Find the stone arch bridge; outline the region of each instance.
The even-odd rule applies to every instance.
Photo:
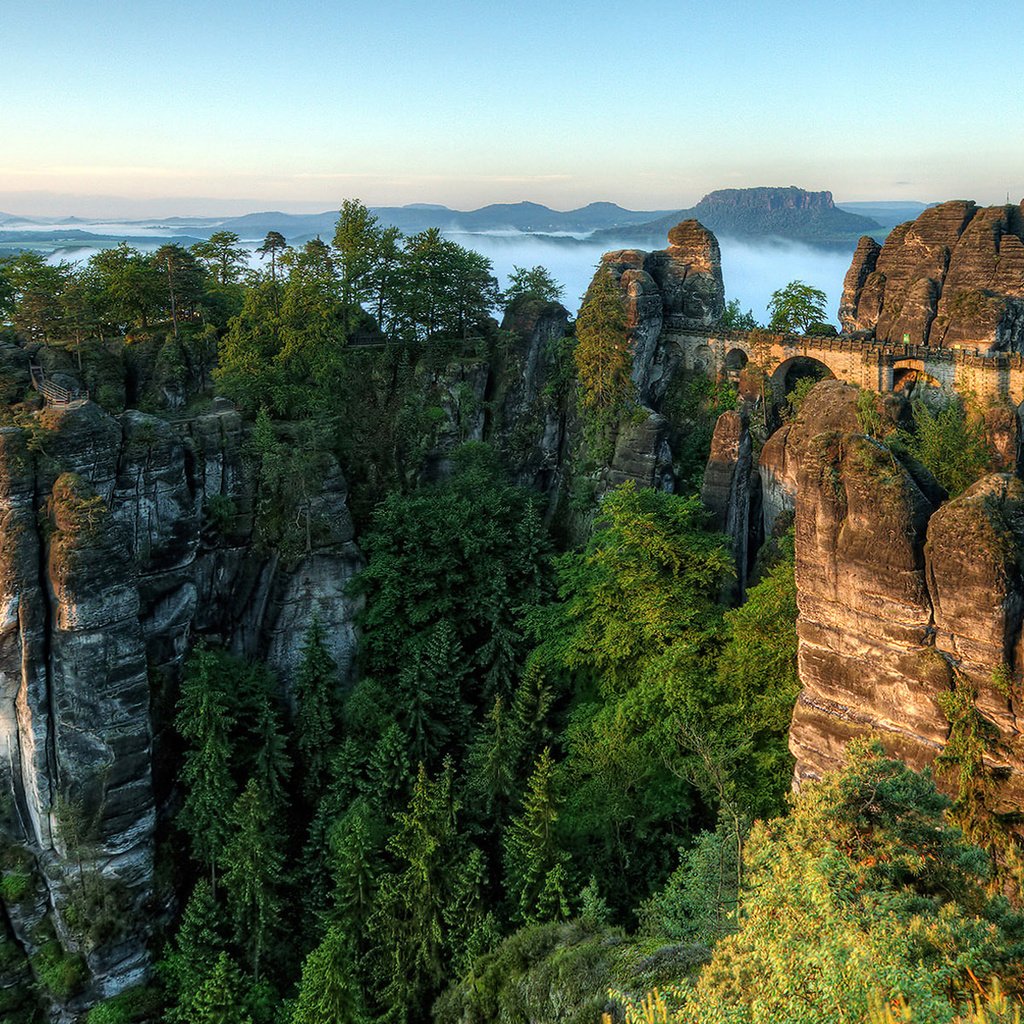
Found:
[[[892,345],[846,337],[810,338],[761,331],[712,333],[666,330],[662,340],[680,350],[684,369],[715,375],[736,376],[750,361],[767,371],[777,398],[785,393],[787,378],[793,368],[822,367],[836,378],[876,392],[894,391],[910,377],[973,396],[981,402],[1007,398],[1017,405],[1024,401],[1024,356],[1018,353],[984,352],[977,348],[941,348],[918,345]]]

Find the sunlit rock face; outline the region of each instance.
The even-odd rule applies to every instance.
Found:
[[[889,751],[917,769],[931,764],[947,743],[951,726],[942,702],[954,687],[968,687],[978,711],[993,727],[996,738],[986,758],[999,777],[994,809],[1006,811],[1024,806],[1024,725],[1020,680],[1024,665],[1024,487],[1013,474],[991,474],[951,501],[919,465],[901,462],[882,442],[843,427],[841,414],[831,420],[813,413],[823,395],[838,391],[834,382],[823,382],[811,392],[801,416],[776,443],[784,468],[795,465],[795,535],[800,679],[802,686],[789,733],[798,782],[842,765],[847,744],[857,736],[878,736]]]
[[[254,544],[251,487],[242,454],[245,438],[239,415],[224,402],[205,415],[177,425],[134,411],[113,418],[89,401],[41,411],[30,427],[0,427],[0,783],[4,796],[0,833],[7,855],[18,860],[30,878],[26,894],[4,906],[16,942],[30,956],[53,940],[85,962],[83,989],[54,1012],[68,1021],[102,995],[111,995],[143,979],[149,970],[148,929],[156,919],[153,856],[156,807],[165,798],[169,780],[154,777],[155,749],[171,722],[154,717],[150,688],[175,678],[190,645],[200,633],[242,654],[265,659],[287,684],[298,664],[304,634],[317,614],[343,676],[353,663],[355,606],[346,585],[362,565],[346,503],[346,484],[337,466],[327,472],[313,513],[325,526],[317,531],[315,548],[287,567]],[[105,894],[117,913],[104,916],[80,897],[82,891]],[[226,521],[214,522],[209,509],[218,500],[233,511]]]
[[[968,201],[952,201],[927,209],[916,220],[895,227],[881,247],[867,236],[860,241],[847,274],[839,314],[845,332],[872,331],[880,341],[899,344],[906,340],[913,344],[1024,352],[1024,209],[1011,205],[981,208]]]
[[[676,367],[674,349],[660,343],[663,327],[690,330],[709,329],[719,322],[724,310],[724,292],[719,244],[714,235],[695,220],[687,220],[670,229],[668,248],[651,252],[633,249],[609,252],[602,257],[601,268],[610,272],[619,283],[624,293],[630,342],[633,350],[633,380],[642,404],[656,405],[663,397]]]

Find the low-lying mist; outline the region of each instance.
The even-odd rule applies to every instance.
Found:
[[[844,276],[849,266],[853,251],[826,250],[781,240],[757,242],[724,237],[720,241],[726,298],[739,300],[743,311],[750,309],[759,322],[767,322],[767,303],[773,292],[794,280],[800,280],[824,291],[828,297],[829,319],[836,323]],[[452,239],[487,256],[504,287],[514,266],[529,267],[539,264],[545,266],[565,288],[563,303],[575,314],[602,254],[613,249],[635,247],[635,242],[589,242],[534,235],[509,235],[450,233]]]
[[[772,292],[797,279],[823,290],[828,297],[829,318],[835,323],[845,273],[853,251],[826,250],[781,240],[754,242],[724,237],[720,241],[726,298],[739,300],[743,311],[750,310],[759,322],[767,322],[766,308]],[[594,241],[562,236],[536,235],[510,231],[487,233],[446,232],[447,237],[488,257],[503,289],[514,266],[528,268],[539,264],[545,266],[564,287],[563,303],[574,315],[603,253],[614,249],[635,247],[635,241]],[[85,262],[99,247],[85,243],[80,246],[65,246],[50,256],[53,261]],[[256,269],[265,265],[254,252],[261,240],[243,239],[242,244],[249,249],[251,265]],[[143,251],[156,249],[165,238],[152,241],[135,240],[134,244]]]

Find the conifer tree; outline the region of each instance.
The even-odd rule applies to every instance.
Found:
[[[193,857],[211,871],[211,883],[215,888],[217,870],[227,837],[226,807],[233,798],[235,788],[230,769],[231,744],[229,734],[234,722],[224,684],[221,662],[213,652],[198,646],[189,662],[183,682],[176,720],[177,729],[187,743],[181,776],[185,790],[184,802],[179,815],[179,823],[189,836]]]
[[[440,779],[432,781],[421,764],[407,809],[397,816],[397,830],[387,845],[400,868],[382,880],[369,927],[374,940],[372,955],[373,975],[383,994],[389,1015],[394,1021],[426,1020],[426,1010],[444,980],[451,951],[450,937],[444,914],[451,898],[451,886],[466,852],[458,837],[455,819],[457,808],[452,792],[452,770],[449,763]]]
[[[331,927],[320,944],[308,955],[303,965],[297,1001],[292,1013],[290,1024],[361,1024],[368,1019],[362,1003],[362,994],[354,978],[351,947],[342,930],[337,927]]]
[[[603,266],[595,276],[587,292],[576,323],[577,344],[574,352],[580,387],[579,401],[582,408],[604,424],[617,417],[633,396],[635,390],[631,379],[632,355],[627,335],[626,313],[620,286],[608,268]]]
[[[199,989],[188,1011],[189,1024],[252,1024],[252,1017],[243,1009],[242,994],[242,980],[237,967],[227,953],[221,952],[210,975]]]
[[[265,790],[255,779],[251,779],[231,810],[230,818],[233,834],[225,850],[224,886],[228,895],[228,904],[235,927],[236,939],[249,955],[254,979],[259,980],[261,962],[279,922],[281,903],[279,892],[284,866],[283,840]]]
[[[334,740],[335,712],[336,666],[326,647],[323,627],[315,614],[306,635],[295,685],[296,714],[295,723],[295,742],[303,772],[303,794],[310,804],[322,790],[326,780],[330,755]]]
[[[506,889],[513,904],[515,918],[525,922],[557,919],[569,916],[567,895],[568,879],[566,865],[567,855],[559,848],[555,829],[559,814],[554,782],[554,767],[549,748],[545,748],[535,766],[524,797],[522,814],[513,819],[506,833],[505,846]]]
[[[218,911],[209,882],[201,877],[197,883],[185,908],[178,931],[159,968],[173,1003],[167,1014],[168,1024],[190,1024],[192,1006],[199,991],[213,972],[224,943],[218,928]]]

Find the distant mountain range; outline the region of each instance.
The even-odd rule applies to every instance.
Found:
[[[432,204],[370,208],[380,221],[409,234],[434,226],[450,233],[520,233],[572,239],[607,240],[608,244],[664,245],[668,230],[682,219],[696,218],[718,235],[748,240],[775,238],[825,247],[851,247],[862,233],[881,238],[896,224],[916,217],[927,204],[900,202],[864,202],[836,205],[830,192],[811,192],[791,186],[787,188],[728,189],[711,192],[692,208],[654,211],[631,211],[609,202],[597,202],[569,211],[558,211],[537,203],[494,204],[466,212]],[[122,241],[150,248],[171,240],[186,246],[219,230],[234,231],[244,240],[261,240],[268,231],[278,231],[295,245],[317,236],[331,238],[338,215],[337,209],[313,214],[294,214],[272,211],[229,217],[178,217],[111,223],[75,218],[34,218],[0,213],[0,252],[29,248],[41,251],[110,246]]]

